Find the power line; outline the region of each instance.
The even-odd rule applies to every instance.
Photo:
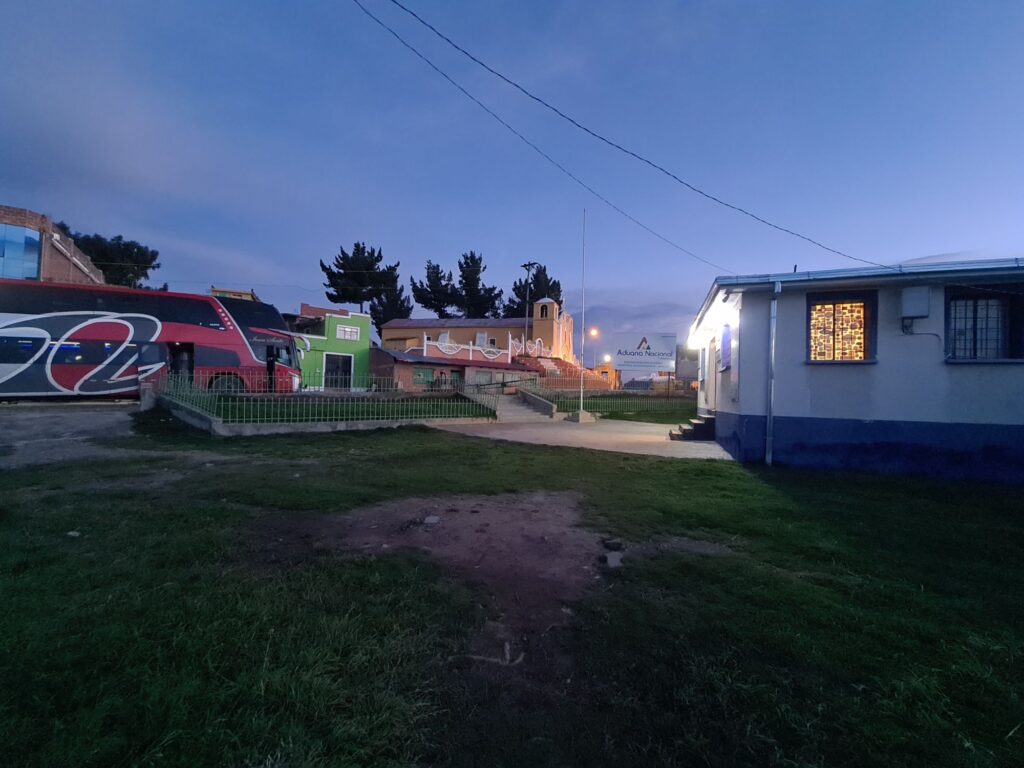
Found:
[[[813,238],[768,220],[740,206],[726,201],[688,182],[658,163],[591,129],[549,102],[533,93],[521,85],[490,66],[454,41],[412,10],[397,0],[389,1],[412,17],[456,50],[492,74],[585,133],[611,147],[643,163],[665,175],[694,192],[716,203],[753,219],[772,228],[803,240],[831,253],[853,260],[876,266],[887,266],[851,255],[827,245]]]
[[[398,0],[388,0],[409,15],[457,51],[493,75],[580,130],[601,142],[643,163],[663,174],[695,193],[718,204],[755,220],[776,230],[803,240],[821,249],[850,260],[900,273],[904,272],[899,265],[889,265],[852,255],[827,245],[809,236],[770,221],[740,206],[724,200],[688,182],[658,163],[586,126],[565,112],[492,67],[461,46],[411,9]],[[655,236],[699,260],[721,269],[726,268],[711,263],[666,239],[611,203],[563,168],[462,88],[379,19],[371,14],[359,0],[353,0],[364,12],[480,106],[547,159],[610,206]],[[982,291],[1020,295],[1019,291],[1009,291],[962,284],[950,284],[957,287],[972,288]]]
[[[542,157],[575,182],[614,210],[663,242],[685,254],[713,268],[734,274],[734,271],[706,259],[679,245],[643,223],[601,194],[562,165],[469,92],[384,22],[372,13],[358,0],[352,0],[367,16],[395,38],[402,45],[410,51],[499,123]]]

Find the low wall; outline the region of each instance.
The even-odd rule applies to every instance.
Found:
[[[518,394],[521,400],[527,405],[539,412],[553,418],[559,413],[556,405],[536,394],[527,390],[520,388]]]
[[[327,422],[263,423],[224,423],[221,419],[161,397],[159,404],[181,421],[193,427],[221,437],[233,437],[337,432],[344,431],[364,431],[405,426],[437,426],[455,424],[493,424],[492,418],[425,419],[381,420]]]

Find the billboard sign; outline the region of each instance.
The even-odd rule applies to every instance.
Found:
[[[677,340],[675,334],[636,332],[638,333],[619,333],[609,334],[607,346],[611,347],[612,364],[616,370],[650,371],[673,371],[675,366]]]

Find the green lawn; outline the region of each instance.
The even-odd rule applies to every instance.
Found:
[[[623,415],[637,414],[642,415],[671,414],[696,408],[695,399],[643,393],[632,393],[617,391],[609,393],[586,393],[583,400],[583,409],[589,412],[616,417]],[[537,392],[540,396],[555,404],[560,412],[569,412],[579,410],[579,394],[571,391],[542,390]]]
[[[747,469],[735,464],[681,461],[491,442],[421,429],[224,441],[188,431],[154,413],[141,422],[134,462],[95,462],[4,472],[0,516],[0,733],[5,765],[456,766],[1018,766],[1024,763],[1024,526],[1020,489],[958,485],[914,479]],[[683,534],[727,544],[738,556],[713,558],[669,554],[625,568],[580,604],[564,650],[576,659],[571,678],[542,692],[503,688],[449,662],[484,619],[476,593],[421,556],[392,555],[363,560],[324,556],[290,569],[261,570],[245,558],[251,518],[263,512],[333,512],[437,488],[439,476],[450,493],[499,493],[533,489],[576,490],[586,498],[588,526],[634,541]],[[230,464],[183,459],[197,448],[245,459]]]
[[[681,424],[686,424],[691,419],[695,417],[697,412],[695,400],[681,400],[671,408],[665,410],[631,411],[610,412],[601,414],[600,418],[662,424],[677,426]]]
[[[494,410],[459,394],[431,395],[415,396],[358,396],[338,397],[313,395],[264,397],[221,395],[216,397],[212,407],[216,416],[228,423],[280,423],[438,419],[449,418],[494,418]]]

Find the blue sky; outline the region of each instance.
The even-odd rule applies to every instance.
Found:
[[[508,290],[525,260],[541,261],[563,282],[570,310],[579,311],[581,211],[588,210],[588,326],[682,333],[717,271],[686,257],[622,218],[539,158],[388,36],[349,2],[54,2],[5,3],[0,68],[0,202],[46,212],[82,231],[125,235],[160,249],[163,268],[154,276],[176,289],[202,291],[212,283],[252,288],[287,312],[303,301],[324,304],[318,261],[359,239],[382,247],[407,282],[430,258],[452,268],[464,250],[484,252],[489,280]],[[696,185],[856,256],[887,264],[946,251],[1021,256],[1024,233],[1024,6],[1018,2],[650,2],[573,1],[409,2],[416,10],[482,58],[589,125],[657,160]],[[588,183],[647,225],[710,260],[739,273],[857,266],[725,210],[585,136],[462,58],[385,0],[363,1],[462,84]]]

